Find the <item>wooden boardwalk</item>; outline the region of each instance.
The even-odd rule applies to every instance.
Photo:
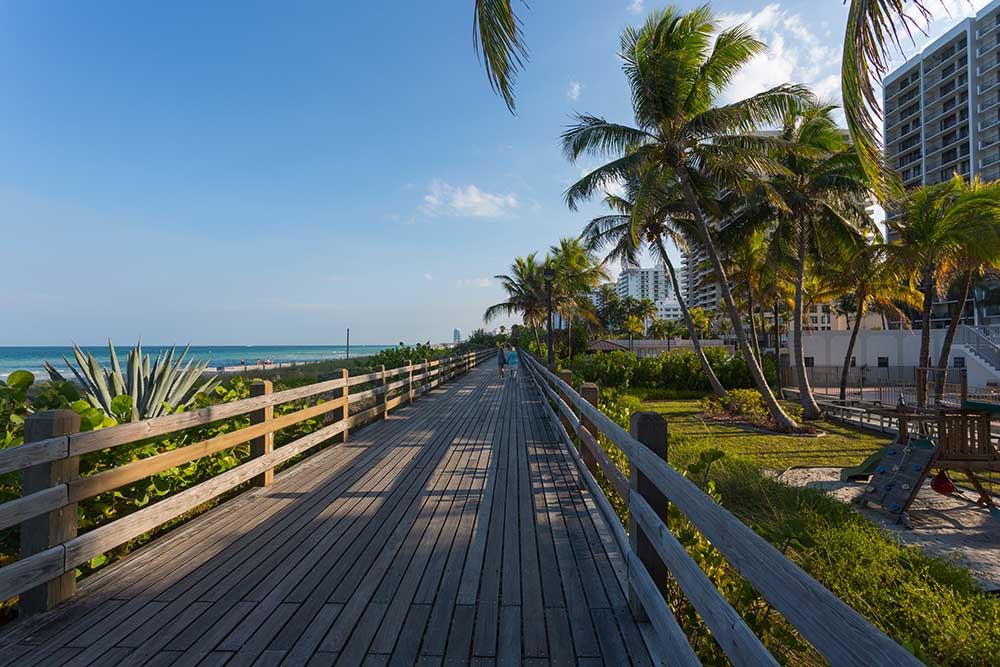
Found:
[[[240,495],[80,584],[80,594],[58,610],[14,625],[0,636],[0,665],[41,665],[514,664],[652,664],[644,626],[635,622],[626,600],[624,561],[608,525],[580,485],[529,378],[498,382],[494,363],[489,363],[354,434],[349,442],[329,448],[276,477],[275,484]]]

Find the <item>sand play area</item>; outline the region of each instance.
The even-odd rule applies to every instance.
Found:
[[[904,543],[918,545],[930,554],[952,559],[970,571],[987,591],[1000,591],[1000,522],[992,518],[988,510],[975,502],[977,494],[961,487],[959,493],[946,496],[931,490],[929,480],[924,484],[909,510],[911,529],[906,529],[887,513],[871,508],[860,508],[852,501],[867,487],[865,482],[841,482],[839,478],[841,468],[816,467],[812,468],[791,468],[777,477],[792,486],[804,486],[822,490],[845,502],[849,503],[873,522],[889,531]],[[953,477],[957,484],[962,481],[959,477]]]

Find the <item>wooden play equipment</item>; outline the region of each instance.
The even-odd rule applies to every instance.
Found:
[[[893,445],[868,459],[863,465],[845,472],[850,476],[873,474],[890,448],[906,445],[918,438],[928,438],[938,446],[930,461],[929,468],[959,472],[965,476],[979,495],[979,503],[992,508],[993,502],[980,477],[983,472],[1000,472],[1000,452],[994,440],[991,427],[993,420],[1000,419],[1000,406],[990,403],[982,403],[965,400],[961,408],[917,408],[906,406],[870,409],[870,413],[897,421],[899,434]],[[901,511],[905,512],[911,501],[911,497]]]

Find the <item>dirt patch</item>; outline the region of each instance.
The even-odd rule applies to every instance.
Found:
[[[921,488],[908,513],[911,529],[896,523],[895,518],[879,510],[859,507],[854,501],[866,487],[865,482],[840,482],[840,468],[817,467],[813,468],[792,468],[778,475],[778,479],[790,485],[813,488],[823,491],[846,503],[904,543],[919,546],[931,555],[948,558],[969,571],[985,590],[1000,591],[1000,521],[993,519],[987,509],[975,503],[976,493],[962,489],[959,493],[946,496],[931,490],[928,480]]]

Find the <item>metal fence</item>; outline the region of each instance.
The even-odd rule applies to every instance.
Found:
[[[960,405],[964,398],[1000,403],[1000,396],[992,388],[971,388],[967,386],[965,370],[960,368],[950,368],[943,372],[936,369],[922,369],[912,366],[895,366],[879,367],[862,366],[848,368],[845,400],[895,405],[901,397],[907,404],[914,405],[918,403],[918,382],[920,378],[926,378],[928,402],[946,405]],[[814,393],[818,399],[836,400],[840,398],[840,386],[843,366],[807,366],[806,373]],[[782,386],[792,392],[798,389],[798,381],[795,369],[785,366],[780,369]]]

